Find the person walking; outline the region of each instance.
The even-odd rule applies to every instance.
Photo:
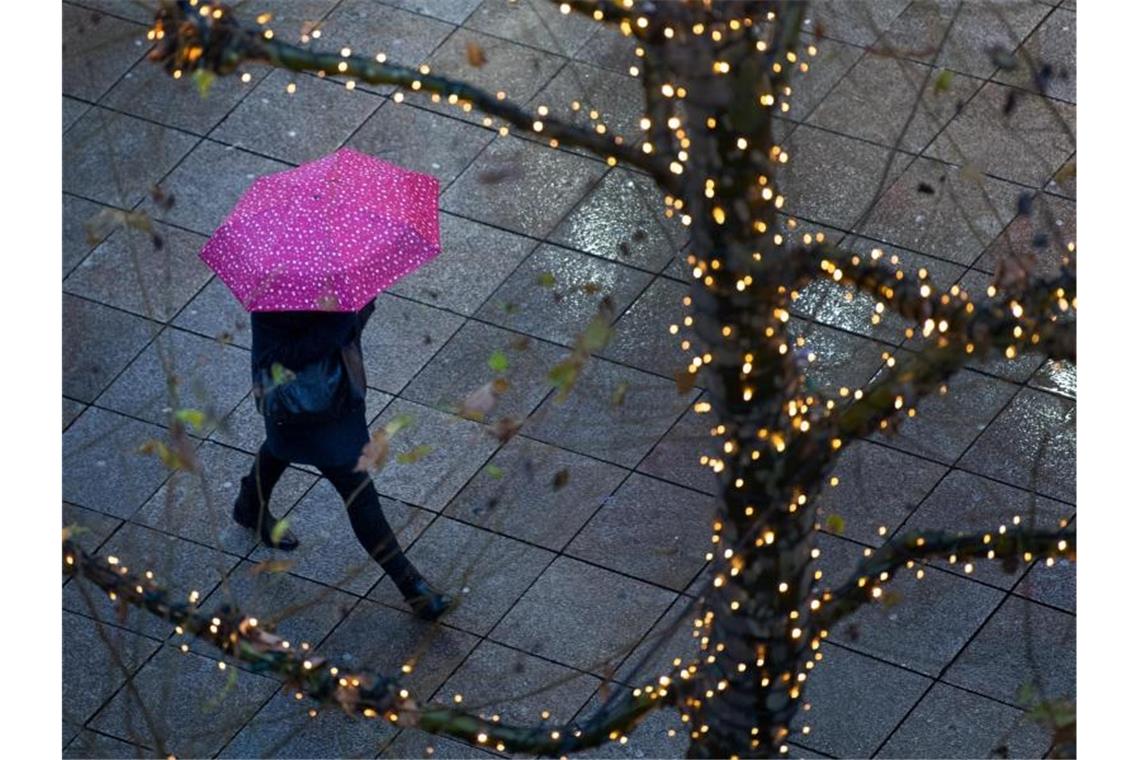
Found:
[[[344,499],[352,528],[359,542],[391,578],[419,618],[437,620],[453,604],[451,598],[434,590],[403,553],[383,511],[369,472],[354,468],[369,437],[365,415],[363,377],[352,378],[353,370],[346,366],[335,378],[321,377],[321,381],[350,385],[333,395],[346,400],[316,421],[281,424],[266,416],[266,438],[259,450],[250,473],[243,478],[232,512],[236,522],[257,532],[262,542],[286,551],[294,550],[300,542],[290,529],[278,529],[279,520],[269,510],[271,492],[290,462],[314,465]],[[359,312],[304,311],[254,312],[251,316],[252,341],[251,364],[256,394],[264,396],[266,380],[283,371],[298,377],[302,372],[328,373],[327,365],[336,369],[340,356],[361,357],[360,335],[375,309],[375,299]]]
[[[453,605],[453,599],[433,589],[404,554],[383,512],[368,470],[356,466],[369,439],[365,414],[365,380],[360,338],[380,292],[440,254],[438,195],[440,182],[430,175],[409,171],[346,147],[300,166],[256,178],[199,253],[251,315],[252,339],[251,365],[258,408],[265,419],[266,437],[233,505],[233,519],[256,532],[263,542],[287,551],[299,546],[298,538],[268,509],[272,490],[290,463],[315,465],[344,500],[354,534],[370,556],[381,565],[419,617],[435,621]]]

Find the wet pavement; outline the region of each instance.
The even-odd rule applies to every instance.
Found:
[[[660,213],[660,195],[643,176],[584,155],[484,127],[479,117],[414,96],[399,104],[383,89],[249,67],[249,80],[219,79],[203,100],[192,81],[172,82],[144,59],[147,12],[130,0],[67,0],[64,5],[64,353],[63,439],[64,523],[81,523],[83,545],[152,571],[180,595],[196,589],[210,606],[232,598],[263,621],[301,603],[278,627],[289,639],[359,666],[393,671],[415,656],[412,684],[423,697],[453,698],[523,723],[584,717],[611,690],[645,682],[695,646],[685,627],[671,628],[702,577],[714,482],[696,460],[709,443],[703,421],[688,409],[703,389],[676,387],[683,354],[666,328],[681,316],[684,230]],[[1057,266],[1055,241],[1075,238],[1075,10],[1072,2],[969,3],[937,54],[952,2],[824,2],[807,15],[821,52],[778,128],[793,158],[781,181],[797,233],[819,230],[857,251],[880,247],[910,267],[925,266],[936,284],[981,290],[1010,257],[1034,255],[1040,269]],[[248,387],[248,317],[195,254],[253,178],[346,146],[440,177],[443,254],[382,296],[364,339],[373,429],[403,415],[414,423],[394,439],[392,460],[374,480],[410,558],[462,602],[441,627],[418,623],[355,541],[337,494],[308,468],[291,468],[272,500],[303,541],[293,556],[267,551],[229,521],[228,508],[262,435]],[[1063,562],[1054,567],[981,568],[969,575],[944,562],[894,584],[899,603],[862,611],[833,634],[807,687],[811,733],[797,735],[792,756],[977,757],[1006,746],[1010,757],[1043,756],[1051,742],[1018,702],[1036,682],[1039,700],[1074,696],[1075,568]],[[893,437],[874,436],[849,448],[821,508],[828,521],[820,568],[838,583],[862,553],[901,529],[992,527],[1017,515],[1050,521],[1075,516],[1075,367],[1029,356],[971,364]],[[181,756],[388,757],[476,757],[487,751],[330,712],[313,719],[268,676],[217,667],[212,651],[178,652],[179,638],[145,614],[120,615],[71,580],[64,585],[64,756],[127,756],[160,750]],[[620,131],[636,131],[638,81],[628,75],[633,49],[619,35],[540,0],[250,0],[242,13],[275,10],[278,37],[297,38],[303,22],[323,21],[323,45],[384,51],[394,60],[465,78],[567,117],[576,98]],[[918,349],[895,317],[871,324],[871,302],[822,283],[805,292],[793,321],[812,384],[823,392],[861,385],[883,370],[883,355]],[[206,479],[175,475],[135,449],[161,436],[171,407],[163,367],[176,370],[178,406],[204,409],[216,420],[194,437]],[[614,338],[562,403],[546,378],[606,297],[613,306]],[[626,743],[592,751],[591,756],[683,757],[675,713],[648,719]],[[107,208],[153,212],[162,250],[136,229],[86,237],[83,223]],[[499,374],[511,384],[488,421],[460,418],[462,399]],[[1001,48],[1053,65],[1045,97],[1026,67],[994,52]],[[494,422],[504,415],[522,427],[504,444]],[[175,198],[162,212],[148,190],[154,183]],[[634,667],[664,634],[666,643],[639,673]],[[123,652],[122,669],[107,656],[104,635]],[[471,66],[470,46],[482,49],[486,64]],[[1029,195],[1032,212],[1017,217],[1018,200]],[[144,706],[122,684],[130,672]],[[167,739],[157,747],[147,716]]]

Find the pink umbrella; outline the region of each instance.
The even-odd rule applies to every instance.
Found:
[[[201,259],[222,279],[248,311],[298,311],[315,310],[356,311],[398,279],[422,266],[440,252],[438,213],[439,181],[430,175],[409,171],[345,147],[334,153],[290,170],[263,176],[255,180],[200,252]]]

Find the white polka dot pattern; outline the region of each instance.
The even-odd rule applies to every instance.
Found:
[[[200,252],[201,259],[222,279],[248,311],[359,310],[378,293],[439,254],[438,179],[429,175],[410,171],[344,147],[330,155],[289,170],[263,176],[254,181]]]

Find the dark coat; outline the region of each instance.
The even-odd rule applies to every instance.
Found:
[[[251,368],[255,382],[260,371],[276,363],[295,371],[352,343],[359,345],[362,330],[375,308],[374,300],[359,312],[253,312],[251,316],[252,339]],[[359,403],[338,418],[324,423],[284,427],[266,425],[266,443],[271,454],[285,461],[334,468],[354,465],[369,437],[363,403]]]

